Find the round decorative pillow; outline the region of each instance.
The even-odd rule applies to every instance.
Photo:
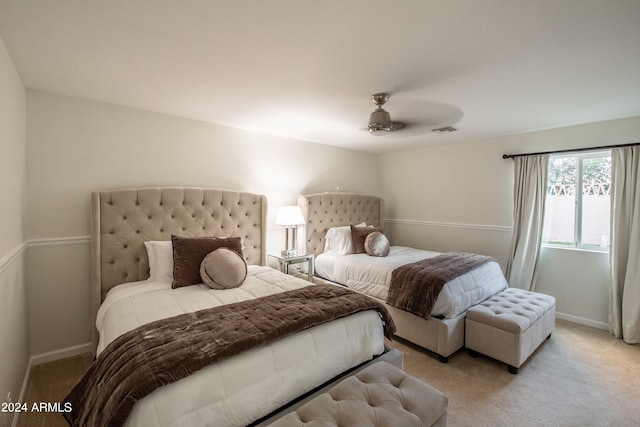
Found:
[[[386,236],[382,232],[378,231],[375,231],[370,233],[366,236],[364,244],[365,251],[369,256],[384,257],[389,254],[390,248],[389,242]]]
[[[244,281],[247,275],[247,266],[245,261],[240,254],[233,250],[225,247],[221,247],[209,253],[203,260],[200,266],[200,275],[203,282],[212,289],[228,289],[240,286]]]

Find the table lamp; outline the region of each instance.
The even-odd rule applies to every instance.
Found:
[[[301,210],[299,206],[283,206],[279,208],[275,225],[280,225],[285,227],[285,249],[281,253],[282,256],[287,257],[297,256],[298,254],[296,247],[296,234],[297,226],[305,224],[305,221]],[[291,248],[289,242],[289,230],[293,229],[292,243]]]

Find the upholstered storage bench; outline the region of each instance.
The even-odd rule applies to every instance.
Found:
[[[510,288],[467,310],[465,322],[465,346],[473,357],[480,353],[508,364],[509,373],[517,374],[520,367],[546,338],[550,337],[555,325],[555,310],[556,302],[554,297],[547,295],[515,288]]]
[[[270,424],[271,427],[328,426],[401,426],[405,427],[416,426],[446,426],[448,398],[439,391],[386,362],[377,362],[346,378],[325,392],[317,396]]]

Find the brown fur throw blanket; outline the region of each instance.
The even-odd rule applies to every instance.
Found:
[[[393,270],[387,300],[388,304],[427,319],[429,318],[433,307],[442,289],[446,283],[494,259],[487,256],[458,252],[450,252],[399,267]]]
[[[396,331],[393,321],[384,307],[372,299],[336,285],[311,285],[306,287],[233,304],[216,307],[161,320],[144,325],[121,336],[108,345],[65,399],[73,408],[72,412],[63,414],[71,426],[120,426],[124,424],[135,403],[159,387],[174,382],[218,361],[313,326],[369,309],[377,310],[384,322],[386,336],[390,337]]]

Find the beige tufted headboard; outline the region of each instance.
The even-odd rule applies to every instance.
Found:
[[[143,280],[149,277],[149,264],[144,242],[154,240],[171,240],[171,234],[190,237],[211,236],[223,237],[238,236],[243,238],[245,260],[250,264],[266,265],[266,224],[267,202],[265,195],[209,188],[156,187],[152,188],[135,188],[93,192],[91,198],[91,242],[92,320],[95,324],[97,311],[108,290],[120,283]],[[97,344],[97,331],[93,330],[94,347]]]
[[[327,230],[331,227],[356,224],[366,221],[366,225],[383,226],[384,216],[384,200],[378,197],[352,193],[315,193],[317,194],[302,195],[298,197],[298,204],[301,208],[306,222],[306,251],[318,255],[324,251],[324,241]]]

